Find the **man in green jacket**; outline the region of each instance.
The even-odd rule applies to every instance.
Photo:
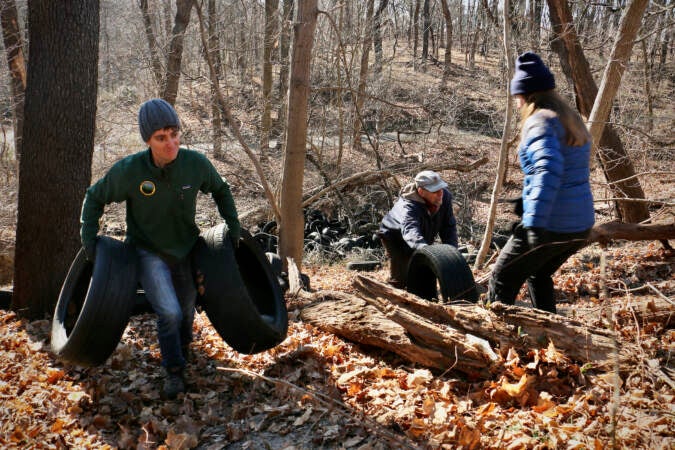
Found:
[[[147,298],[157,315],[158,338],[166,375],[163,392],[166,398],[172,399],[185,390],[184,370],[192,336],[196,292],[189,260],[189,255],[199,235],[199,229],[195,222],[197,191],[211,194],[216,203],[220,214],[227,224],[230,238],[237,243],[241,229],[235,204],[228,183],[221,177],[208,159],[200,153],[180,147],[180,121],[174,108],[163,99],[151,99],[140,107],[138,119],[141,136],[148,148],[116,162],[105,175],[87,190],[83,204],[81,218],[81,241],[88,259],[94,261],[99,221],[108,203],[126,201],[126,241],[136,247],[139,259],[139,278]]]

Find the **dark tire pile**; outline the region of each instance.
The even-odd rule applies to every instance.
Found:
[[[304,248],[305,253],[318,251],[333,259],[338,260],[346,257],[349,252],[358,249],[373,249],[380,248],[381,244],[375,235],[379,225],[379,219],[370,216],[370,211],[366,210],[352,219],[345,217],[336,220],[327,218],[321,211],[314,209],[309,209],[305,211]],[[264,252],[269,253],[277,253],[278,234],[276,221],[258,224],[258,231],[253,233],[253,237],[258,241]]]

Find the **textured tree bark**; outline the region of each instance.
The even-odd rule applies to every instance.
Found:
[[[598,89],[593,77],[590,66],[584,54],[576,32],[571,11],[566,0],[547,0],[549,8],[551,22],[556,39],[552,42],[552,46],[559,56],[563,70],[568,78],[573,81],[577,107],[582,116],[589,117],[591,113]],[[635,176],[635,169],[617,133],[608,123],[605,127],[598,145],[598,157],[606,178],[615,197],[635,198],[644,199],[644,193],[640,184]],[[650,218],[647,204],[633,202],[617,201],[617,212],[623,222],[638,223]]]
[[[215,0],[209,0],[207,5],[208,21],[208,49],[204,50],[209,52],[215,71],[216,80],[222,79],[222,60],[220,56],[220,40],[217,28],[217,9]],[[211,92],[211,113],[213,144],[213,157],[221,160],[224,156],[222,148],[223,132],[223,114],[218,103],[217,96],[217,88],[212,79]]]
[[[79,232],[79,218],[83,196],[90,183],[95,130],[99,45],[99,3],[85,0],[74,0],[67,3],[30,2],[28,6],[29,35],[40,38],[30,39],[23,134],[23,151],[20,163],[18,213],[12,309],[29,318],[44,318],[45,314],[52,312],[70,264],[80,245]]]
[[[170,47],[167,61],[166,74],[164,78],[164,85],[162,91],[161,97],[168,102],[173,105],[177,97],[182,61],[183,46],[185,31],[189,23],[190,15],[193,5],[193,0],[176,0],[177,9]]]
[[[304,308],[301,313],[301,319],[327,331],[359,343],[385,349],[397,354],[410,361],[428,367],[444,370],[452,368],[473,377],[485,377],[490,375],[491,360],[489,356],[471,346],[467,346],[463,335],[453,330],[446,331],[436,324],[401,308],[389,308],[389,312],[383,312],[380,308],[386,309],[384,305],[375,306],[369,302],[382,303],[374,299],[365,300],[346,293],[325,291],[315,293],[315,298],[323,300]]]
[[[414,295],[369,278],[359,275],[353,284],[366,298],[378,298],[385,299],[392,304],[405,308],[436,323],[480,337],[503,349],[511,347],[521,350],[546,346],[551,340],[557,349],[574,360],[593,363],[599,366],[609,365],[614,347],[610,332],[606,330],[586,325],[576,320],[530,308],[526,308],[495,303],[487,309],[477,305],[446,305],[428,302]]]
[[[259,155],[261,159],[265,158],[268,151],[270,133],[272,126],[271,110],[272,108],[272,90],[273,82],[272,59],[272,52],[277,35],[278,23],[277,15],[278,5],[278,0],[265,0],[265,29],[264,34],[263,67],[262,91],[263,101],[263,111],[261,119],[261,134]]]
[[[286,257],[292,257],[298,264],[302,263],[304,223],[302,207],[302,196],[307,134],[308,100],[310,88],[310,66],[314,34],[318,17],[317,0],[306,0],[297,3],[297,14],[294,29],[294,37],[292,53],[287,120],[287,128],[281,198],[281,221],[279,225],[279,253],[286,266]]]
[[[361,55],[359,75],[359,81],[357,91],[357,96],[354,105],[352,145],[354,149],[361,150],[361,134],[363,117],[362,112],[365,99],[365,90],[367,81],[370,50],[372,42],[372,23],[374,11],[374,0],[368,0],[366,22],[364,29],[364,37],[361,49]]]
[[[152,24],[153,21],[149,9],[148,0],[140,0],[139,5],[143,19],[144,27],[149,49],[151,66],[157,89],[158,89],[162,86],[163,78],[162,66],[160,61],[157,41]]]
[[[15,0],[0,1],[0,22],[2,29],[3,41],[11,79],[11,99],[14,118],[14,133],[15,153],[18,158],[21,153],[22,135],[24,111],[24,99],[26,84],[26,64],[23,49],[23,41],[18,20],[18,13]]]

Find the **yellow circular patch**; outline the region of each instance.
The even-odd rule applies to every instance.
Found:
[[[145,196],[151,196],[155,194],[156,188],[155,184],[151,181],[146,180],[141,183],[139,187],[140,192]]]

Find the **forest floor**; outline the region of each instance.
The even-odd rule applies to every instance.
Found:
[[[615,242],[606,248],[590,245],[571,258],[554,277],[562,314],[581,317],[589,324],[614,330],[618,347],[631,345],[638,349],[632,363],[605,372],[569,359],[547,344],[518,356],[501,348],[503,370],[492,379],[467,379],[450,370],[441,373],[413,365],[395,355],[354,344],[302,322],[298,316],[308,300],[286,296],[290,320],[288,338],[274,349],[255,355],[238,354],[224,343],[202,312],[195,317],[192,361],[187,372],[188,392],[172,402],[160,399],[162,376],[153,314],[135,315],[113,355],[101,367],[81,368],[62,363],[50,351],[50,318],[29,322],[10,311],[0,310],[0,448],[271,449],[345,448],[350,449],[426,448],[581,449],[675,449],[675,331],[672,317],[653,320],[636,315],[637,305],[673,304],[675,296],[675,256],[656,242]],[[450,157],[463,165],[487,156],[490,163],[471,173],[443,172],[455,197],[461,242],[477,248],[487,215],[487,201],[494,178],[503,111],[498,64],[493,60],[476,71],[455,66],[446,91],[436,89],[441,69],[434,65],[424,75],[403,64],[386,84],[396,102],[416,107],[382,119],[382,123],[423,118],[433,126],[435,113],[459,127],[418,127],[425,133],[403,135],[401,142],[381,142],[379,149],[384,164],[444,161]],[[225,161],[214,161],[219,171],[229,181],[245,224],[252,228],[265,219],[254,213],[264,202],[254,172],[242,150],[232,146]],[[3,157],[0,161],[0,285],[11,286],[18,183],[16,162]],[[672,168],[672,147],[658,147],[651,139],[670,140],[673,119],[666,119],[647,137],[637,133],[623,136],[640,173]],[[311,289],[351,291],[355,272],[345,270],[345,260],[331,260],[309,253],[302,271],[311,277]],[[386,207],[387,195],[383,186],[360,187],[344,192],[339,213],[369,204]],[[642,177],[647,199],[674,199],[675,189],[671,174]],[[341,177],[375,166],[371,152],[346,153]],[[123,206],[115,205],[107,209],[102,232],[116,236],[124,234]],[[94,179],[127,151],[111,149],[94,154]],[[200,199],[198,222],[204,229],[220,220],[210,199]],[[520,185],[517,163],[511,160],[504,198],[517,196]],[[611,197],[598,167],[592,172],[595,199]],[[306,192],[324,182],[313,165],[306,165]],[[281,173],[282,154],[271,152],[265,168],[268,175]],[[611,203],[596,203],[598,223],[612,219]],[[652,209],[652,218],[661,223],[673,222],[673,210]],[[507,229],[510,219],[506,206],[499,208],[497,229]],[[663,116],[673,118],[667,92],[656,107],[667,109]],[[179,105],[187,129],[199,123]],[[333,148],[322,153],[329,174]],[[367,274],[379,280],[386,279],[386,268]],[[529,307],[529,297],[523,288],[518,300]],[[477,279],[489,273],[490,265],[474,274]],[[407,175],[397,174],[396,181],[405,184]],[[253,113],[241,122],[253,123]]]
[[[606,372],[579,365],[547,345],[523,355],[510,354],[502,360],[503,370],[494,379],[468,380],[450,372],[440,373],[410,364],[396,356],[350,343],[298,320],[299,312],[306,300],[287,297],[290,322],[288,338],[275,349],[256,355],[237,354],[221,340],[203,312],[197,315],[194,327],[193,359],[187,372],[188,392],[174,401],[163,401],[159,394],[162,382],[154,314],[135,315],[111,358],[101,367],[80,368],[59,362],[49,350],[50,321],[27,322],[11,312],[0,311],[0,448],[273,449],[502,448],[513,449],[550,448],[619,448],[672,449],[675,442],[675,332],[672,319],[656,322],[636,318],[636,304],[674,298],[673,257],[653,243],[611,246],[605,250],[589,247],[571,259],[556,278],[556,286],[567,299],[560,304],[561,313],[585,318],[589,324],[614,329],[618,346],[629,344],[639,349],[633,365]],[[354,273],[337,264],[305,267],[315,290],[329,289],[350,291]],[[596,292],[601,279],[607,280],[608,298],[579,300],[579,292]],[[381,281],[387,277],[385,269],[367,274]],[[605,252],[606,274],[601,274],[600,255]]]

